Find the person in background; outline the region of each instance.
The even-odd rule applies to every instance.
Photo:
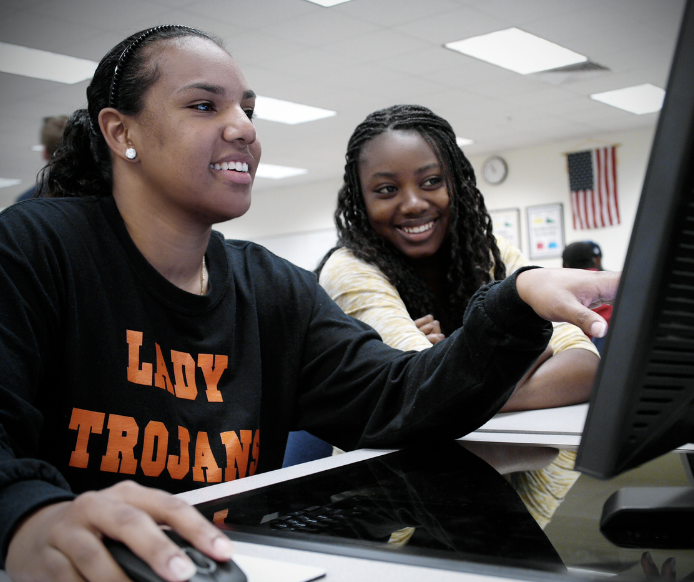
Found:
[[[318,269],[320,283],[345,312],[374,327],[388,345],[406,350],[426,350],[442,340],[461,324],[471,296],[488,282],[502,280],[529,263],[507,240],[495,237],[482,194],[477,187],[473,168],[457,144],[451,124],[423,106],[397,105],[370,114],[354,131],[348,143],[343,185],[339,192],[335,217],[339,244],[327,254]],[[587,401],[600,358],[595,348],[577,326],[557,323],[549,347],[519,383],[501,412],[568,405]],[[564,450],[545,473],[526,474],[524,478],[542,481],[533,487],[538,522],[545,524],[558,505],[553,500],[562,498],[579,475],[571,470],[575,454]]]
[[[602,252],[600,246],[596,243],[592,241],[579,241],[568,244],[565,248],[562,255],[563,268],[583,269],[594,271],[603,271],[602,262]],[[609,325],[613,310],[613,304],[603,304],[594,309],[597,313],[601,315]],[[595,337],[590,334],[587,334],[601,354],[604,347],[605,337]]]
[[[63,132],[69,116],[62,115],[60,116],[51,116],[43,118],[43,123],[40,135],[40,140],[43,147],[42,154],[44,161],[49,162],[54,153],[58,148],[62,141]],[[16,202],[36,197],[38,193],[36,184],[23,193],[17,198]]]
[[[231,558],[230,541],[197,511],[171,494],[280,468],[289,430],[306,429],[345,448],[392,447],[457,438],[481,425],[503,405],[524,373],[545,350],[554,320],[579,322],[585,330],[603,330],[605,322],[587,307],[616,293],[619,277],[558,269],[525,269],[484,287],[470,299],[464,326],[428,351],[406,353],[386,346],[371,328],[344,314],[309,273],[249,242],[225,240],[211,225],[241,216],[248,210],[261,148],[253,123],[255,96],[236,63],[215,36],[184,26],[162,25],[139,32],[120,42],[101,60],[87,90],[87,109],[76,110],[66,126],[63,144],[51,159],[39,199],[7,207],[0,215],[0,561],[12,580],[122,580],[123,574],[103,544],[105,537],[121,541],[169,582],[189,579],[197,571],[191,560],[160,528],[168,525],[205,555],[221,560]]]
[[[601,262],[602,254],[600,246],[596,243],[592,241],[579,241],[568,244],[565,248],[562,254],[562,262],[564,268],[595,270],[599,271],[603,270]]]

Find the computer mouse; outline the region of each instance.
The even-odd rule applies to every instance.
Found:
[[[206,556],[193,547],[176,533],[170,530],[163,531],[190,557],[197,567],[197,572],[189,581],[194,582],[247,582],[247,577],[234,561],[218,562]],[[165,582],[162,578],[157,574],[142,560],[123,544],[114,540],[106,539],[104,543],[119,565],[134,582]]]

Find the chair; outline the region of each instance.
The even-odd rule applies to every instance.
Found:
[[[296,431],[289,433],[283,464],[283,468],[314,460],[331,456],[333,447],[328,443],[320,439],[305,431]]]

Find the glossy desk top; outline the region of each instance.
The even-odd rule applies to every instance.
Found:
[[[672,453],[611,481],[601,481],[581,475],[543,530],[533,519],[506,479],[480,459],[464,450],[459,443],[448,443],[436,448],[413,449],[356,463],[345,470],[326,471],[318,477],[303,477],[214,501],[206,500],[199,507],[241,544],[241,550],[264,548],[268,552],[294,552],[298,561],[309,562],[324,553],[328,581],[347,579],[338,564],[344,559],[373,560],[373,571],[401,571],[399,579],[411,579],[405,573],[432,567],[429,579],[492,577],[531,580],[562,580],[615,578],[621,581],[650,581],[660,579],[676,582],[666,564],[664,577],[660,571],[668,558],[675,558],[677,580],[694,573],[694,551],[687,549],[626,548],[615,545],[600,532],[599,523],[602,505],[612,492],[624,486],[685,485],[689,484],[679,453]],[[533,450],[526,446],[501,445],[504,454],[491,457],[532,462]],[[352,515],[340,524],[328,518],[330,533],[317,528],[316,516],[332,518],[323,509],[346,511]],[[287,526],[308,519],[309,530]]]
[[[432,567],[423,560],[417,565],[327,553],[313,549],[301,549],[236,540],[235,545],[239,553],[320,567],[327,571],[326,582],[368,581],[387,582],[413,582],[423,580],[441,582],[461,580],[468,582],[496,582],[501,579],[540,580],[609,579],[617,581],[671,582],[692,580],[694,569],[694,551],[679,550],[620,547],[610,542],[601,534],[598,523],[604,502],[612,492],[622,487],[645,486],[683,486],[689,483],[679,453],[671,453],[610,481],[602,481],[581,475],[542,532],[565,568],[565,572],[547,571],[546,564],[539,569],[534,566],[538,549],[526,556],[522,567],[500,568],[495,565],[462,561],[459,570]],[[277,484],[309,474],[378,457],[389,451],[362,450],[240,480],[178,495],[192,503],[206,504],[215,499]],[[646,573],[641,563],[642,557],[648,549],[658,571],[669,558],[675,557],[676,573],[655,575],[652,568]],[[7,580],[6,574],[0,570],[0,580]],[[527,454],[526,446],[517,449],[520,453]],[[548,550],[543,541],[541,550]],[[505,452],[513,454],[512,448]]]

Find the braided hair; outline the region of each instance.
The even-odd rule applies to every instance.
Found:
[[[492,232],[492,220],[485,206],[483,197],[477,187],[473,168],[457,144],[455,134],[449,123],[425,107],[414,105],[397,105],[371,113],[354,131],[348,143],[343,184],[338,193],[338,203],[334,216],[338,234],[338,244],[322,260],[316,272],[319,274],[330,255],[339,248],[347,248],[357,257],[379,268],[397,289],[411,317],[415,319],[431,313],[440,321],[443,332],[447,335],[462,325],[465,309],[474,292],[493,279],[500,280],[506,277],[505,267]],[[446,305],[437,304],[433,292],[408,261],[404,255],[375,233],[369,222],[359,177],[359,164],[361,153],[366,143],[389,130],[406,130],[418,132],[431,147],[443,169],[450,200],[449,205],[451,216],[448,236],[441,250],[447,258],[446,287]]]
[[[138,32],[125,39],[109,51],[99,64],[87,89],[88,108],[75,111],[68,120],[63,135],[62,143],[42,171],[39,180],[39,195],[45,197],[109,196],[112,192],[112,159],[111,152],[99,128],[98,115],[103,108],[112,107],[127,115],[136,115],[143,110],[146,93],[161,75],[152,53],[142,49],[163,40],[185,37],[198,37],[208,39],[223,48],[221,41],[208,33],[182,25],[162,25]]]

